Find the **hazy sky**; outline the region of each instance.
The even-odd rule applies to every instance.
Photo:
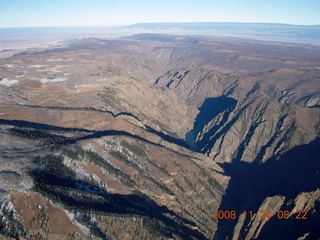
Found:
[[[300,24],[320,24],[320,0],[162,0],[158,1],[152,0],[0,0],[0,27],[50,26],[76,26],[99,25],[123,25],[144,22],[256,22]]]

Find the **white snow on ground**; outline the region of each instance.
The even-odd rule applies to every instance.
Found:
[[[38,69],[35,71],[40,72],[56,73],[60,73],[61,71],[53,69]]]
[[[67,80],[64,78],[58,78],[50,79],[45,78],[38,80],[43,84],[50,82],[54,82],[52,83],[57,82],[63,82]]]
[[[42,65],[30,65],[26,67],[30,68],[39,68],[44,66]]]
[[[62,59],[48,59],[48,61],[53,62],[58,61],[62,61]]]
[[[9,86],[11,86],[19,82],[20,81],[15,80],[11,80],[6,78],[2,78],[4,79],[0,80],[0,85]]]

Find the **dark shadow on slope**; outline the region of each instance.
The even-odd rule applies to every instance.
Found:
[[[194,149],[200,152],[203,152],[203,148],[209,140],[209,139],[213,134],[215,132],[228,120],[229,115],[237,104],[237,102],[235,99],[224,96],[213,98],[206,98],[199,110],[200,111],[195,120],[193,129],[186,134],[186,140],[189,145],[193,146]],[[223,112],[225,112],[221,121],[210,130],[211,133],[205,134],[204,138],[199,142],[195,142],[197,136],[209,122]]]
[[[310,233],[304,238],[299,238],[302,239],[311,240],[316,239],[320,239],[319,228],[320,216],[319,218],[320,206],[320,201],[316,201],[312,211],[309,211],[306,216],[306,220],[297,219],[298,217],[298,213],[294,214],[294,216],[286,220],[279,220],[277,216],[272,217],[265,225],[260,234],[260,239],[296,239],[303,236],[307,233]],[[285,202],[289,205],[281,209],[282,211],[286,210],[290,212],[293,210],[291,204],[287,202]],[[300,219],[303,214],[299,215]],[[303,230],[306,231],[303,234]]]
[[[224,111],[228,109],[233,109],[235,106],[237,102],[235,99],[224,96],[220,96],[222,97],[210,98],[206,98],[199,110],[200,111],[196,118],[194,125],[195,125],[195,129],[199,129],[199,127],[202,127],[207,124],[214,118]]]
[[[18,127],[32,128],[36,129],[56,131],[75,132],[75,131],[88,132],[93,132],[90,130],[83,129],[77,128],[70,128],[60,127],[52,125],[45,124],[32,122],[28,121],[20,120],[12,120],[0,119],[0,124],[6,125],[10,125]]]
[[[167,238],[174,238],[173,233],[184,239],[205,239],[205,236],[197,230],[191,229],[197,225],[192,222],[179,216],[174,212],[165,206],[160,206],[154,201],[147,196],[137,191],[127,195],[115,194],[109,193],[95,182],[86,181],[77,179],[75,172],[74,172],[63,164],[63,158],[52,155],[40,158],[36,158],[34,162],[38,167],[29,172],[34,181],[34,190],[55,201],[63,204],[67,209],[85,212],[104,214],[117,214],[127,216],[132,216],[137,215],[153,221],[156,230]]]
[[[60,127],[52,125],[43,124],[20,120],[8,120],[0,119],[0,124],[13,126],[18,127],[11,130],[11,134],[17,135],[21,137],[33,139],[38,139],[51,138],[51,140],[58,139],[64,144],[75,144],[77,141],[104,137],[105,136],[115,136],[115,135],[131,137],[142,141],[151,144],[158,146],[162,146],[161,145],[151,142],[141,137],[124,131],[114,130],[96,131],[84,129],[76,128],[70,128]],[[53,132],[66,132],[83,133],[87,135],[76,138],[68,138],[53,134]],[[45,131],[49,131],[49,133],[43,132]]]
[[[292,149],[280,156],[268,159],[266,163],[260,163],[257,161],[250,163],[244,162],[237,158],[232,164],[222,164],[225,173],[231,177],[226,193],[220,206],[220,210],[235,210],[239,216],[244,211],[252,211],[256,213],[266,197],[278,195],[286,197],[286,202],[295,198],[302,192],[309,192],[317,190],[320,186],[320,138],[317,138],[309,144],[296,147]],[[262,231],[262,235],[260,239],[270,239],[270,232],[264,232],[273,230],[273,235],[279,238],[272,239],[296,239],[306,233],[314,230],[320,221],[319,213],[310,215],[303,225],[300,221],[286,220],[278,220],[277,217],[271,219]],[[237,220],[219,220],[217,235],[220,239],[225,239],[227,236],[231,237]],[[320,231],[311,238],[306,239],[320,239]],[[243,228],[240,235],[242,239],[246,234]],[[245,225],[249,224],[249,218],[246,219]],[[273,229],[278,229],[279,235]],[[315,207],[319,210],[319,204]],[[292,210],[293,205],[288,207]]]
[[[130,112],[120,112],[116,114],[111,111],[98,109],[91,107],[71,107],[53,106],[47,106],[29,105],[15,105],[13,106],[18,106],[26,108],[39,109],[62,110],[60,111],[78,111],[95,112],[99,112],[108,114],[114,117],[125,116],[131,117],[141,122],[141,120]]]
[[[103,131],[101,132],[91,130],[76,128],[70,128],[60,127],[52,125],[44,124],[33,122],[22,120],[12,120],[0,119],[0,124],[9,125],[20,127],[25,127],[37,129],[56,131],[77,132],[75,131],[81,132],[85,132],[92,133],[92,136],[98,136],[103,137]],[[140,122],[142,121],[136,116],[129,112],[120,112],[116,114],[111,111],[107,110],[103,110],[90,107],[73,107],[43,106],[25,105],[21,106],[28,108],[44,109],[48,109],[66,111],[76,111],[95,112],[99,112],[108,114],[115,118],[122,116],[131,117]],[[150,132],[160,137],[169,142],[189,149],[194,150],[185,140],[160,132],[145,124],[146,129]],[[94,138],[89,136],[86,138]]]
[[[107,130],[103,131],[92,131],[92,133],[82,137],[75,139],[76,141],[81,140],[100,138],[106,136],[125,136],[133,138],[155,146],[162,146],[163,148],[163,145],[153,142],[150,141],[142,137],[124,131],[114,130]],[[188,149],[189,149],[189,145],[183,140],[167,135],[157,131],[152,128],[148,127],[145,128],[150,132],[160,137],[170,143],[172,143]]]
[[[138,140],[152,144],[157,146],[161,146],[160,145],[149,141],[137,135],[134,135],[130,133],[124,131],[114,130],[107,130],[103,131],[92,131],[92,133],[82,137],[76,139],[76,141],[81,140],[85,140],[99,138],[106,136],[114,136],[118,135],[119,136],[125,136],[134,138]]]
[[[229,116],[231,113],[233,109],[225,111],[223,117],[222,121],[215,125],[205,134],[204,135],[201,141],[201,147],[199,151],[207,154],[211,151],[217,140],[218,140],[226,134],[238,120],[242,113],[246,110],[248,106],[250,106],[251,102],[247,104],[238,111],[235,116],[234,116],[228,121]]]
[[[146,196],[140,193],[128,195],[111,194],[95,184],[85,181],[75,179],[75,174],[63,165],[62,160],[50,156],[46,159],[36,158],[34,162],[39,167],[31,171],[30,173],[34,180],[35,184],[35,190],[54,200],[59,202],[71,209],[81,209],[88,212],[98,212],[106,214],[121,214],[130,215],[134,214],[156,220],[157,221],[149,224],[163,230],[162,234],[169,238],[173,237],[173,233],[178,235],[184,239],[205,239],[205,236],[197,230],[192,229],[197,226],[192,222],[179,216],[164,206],[160,206]],[[94,131],[76,128],[67,128],[19,120],[0,120],[0,124],[16,126],[12,129],[11,134],[15,134],[22,137],[34,139],[41,139],[56,138],[62,141],[64,145],[73,144],[80,140],[90,139],[113,135],[126,136],[134,138],[155,145],[160,146],[141,137],[124,131],[111,130],[101,131]],[[76,138],[65,138],[54,134],[55,130],[57,132],[77,132],[84,133],[87,135]],[[174,142],[174,139],[168,139]]]
[[[185,141],[181,139],[177,138],[171,136],[158,131],[148,126],[146,126],[146,129],[150,132],[162,138],[168,142],[171,143],[184,147],[189,149],[190,148],[189,144]]]
[[[51,125],[21,120],[12,120],[0,119],[0,124],[14,126],[22,128],[27,128],[43,130],[50,131],[69,132],[88,134],[82,137],[65,139],[65,144],[74,144],[75,141],[82,140],[98,138],[105,136],[118,135],[131,137],[140,140],[157,146],[161,146],[160,144],[154,143],[143,138],[137,135],[132,134],[124,131],[117,130],[113,130],[97,131],[80,128],[68,128]],[[184,140],[177,138],[171,136],[158,131],[148,126],[146,126],[147,131],[160,137],[168,142],[190,149],[190,146]],[[42,133],[42,135],[39,134],[39,139],[44,137],[44,135],[48,136],[48,134]],[[131,116],[129,113],[125,116]],[[52,138],[55,136],[51,134]],[[122,112],[121,115],[125,115]]]

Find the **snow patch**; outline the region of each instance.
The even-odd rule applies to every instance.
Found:
[[[4,78],[0,80],[0,85],[7,86],[11,86],[19,82],[18,80],[13,80],[6,78]]]
[[[52,62],[61,61],[63,60],[61,59],[48,59],[48,61]]]
[[[52,79],[44,78],[39,80],[42,84],[44,84],[50,82],[54,83],[57,82],[63,82],[67,80],[64,78],[56,78]]]
[[[30,65],[26,67],[30,68],[39,68],[44,66],[42,65]]]
[[[48,72],[49,74],[56,73],[60,73],[61,71],[60,70],[50,69],[38,69],[35,71],[40,72]]]

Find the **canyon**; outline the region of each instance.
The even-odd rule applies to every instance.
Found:
[[[26,47],[12,47],[8,41],[0,53],[0,236],[6,239],[203,239],[320,239],[320,109],[320,49],[318,44],[264,39],[250,39],[246,36],[201,35],[182,31],[161,33],[148,32],[148,27],[139,25],[144,31],[133,34],[108,38],[100,35],[93,37],[67,38],[62,33],[58,39],[49,38],[39,48],[24,43]],[[213,218],[215,210],[222,214]],[[138,26],[129,26],[130,32]],[[227,215],[232,211],[236,216]]]

